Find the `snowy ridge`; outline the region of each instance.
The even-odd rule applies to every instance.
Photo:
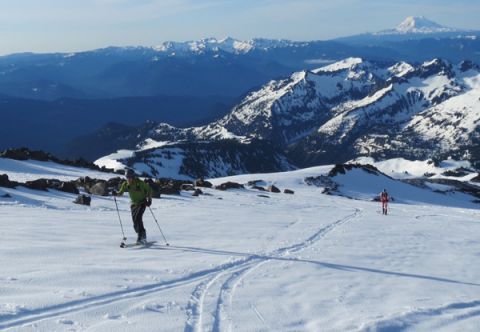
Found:
[[[405,129],[409,133],[413,132],[426,141],[433,140],[438,142],[442,149],[447,150],[455,149],[459,143],[466,144],[471,143],[473,139],[478,138],[479,134],[477,130],[480,119],[480,74],[477,72],[464,73],[463,82],[468,89],[466,93],[453,97],[448,100],[425,111],[420,115],[414,117],[407,125]]]
[[[362,63],[363,63],[363,59],[359,58],[347,58],[347,59],[316,69],[315,69],[311,71],[315,73],[324,72],[334,72],[347,69],[351,69],[353,67]]]
[[[236,54],[245,54],[250,52],[253,50],[267,50],[280,47],[289,47],[304,46],[308,43],[300,42],[295,42],[287,40],[261,39],[253,39],[246,41],[242,41],[229,37],[221,39],[213,38],[207,38],[195,41],[179,42],[168,41],[161,44],[162,45],[151,47],[154,50],[172,55],[183,55],[191,53],[196,54],[208,52],[217,52],[221,51]]]
[[[223,140],[234,140],[246,146],[254,139],[268,141],[288,156],[289,163],[300,167],[337,162],[344,162],[359,156],[388,157],[404,157],[416,159],[437,158],[448,158],[449,151],[455,152],[454,158],[474,160],[476,156],[469,152],[478,140],[480,75],[480,67],[468,61],[453,65],[441,59],[435,59],[416,66],[403,62],[388,66],[383,66],[356,58],[351,58],[311,71],[299,71],[284,79],[272,81],[248,95],[224,117],[205,126],[189,128],[176,128],[162,123],[140,137],[137,148],[140,152],[169,144],[203,142],[219,142]]]
[[[397,77],[402,77],[414,71],[415,69],[413,66],[405,62],[400,62],[388,68],[388,71],[392,74]]]

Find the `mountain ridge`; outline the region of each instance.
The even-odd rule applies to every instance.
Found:
[[[356,58],[351,58],[316,70],[296,72],[286,78],[269,82],[260,89],[249,94],[223,118],[204,126],[181,129],[162,124],[140,135],[137,145],[138,149],[162,149],[182,142],[234,140],[247,145],[253,139],[271,142],[283,151],[290,162],[299,167],[342,162],[361,156],[387,157],[391,155],[416,158],[446,157],[449,153],[460,158],[472,158],[469,154],[479,136],[478,121],[480,104],[475,98],[480,91],[478,66],[470,62],[465,62],[455,65],[440,59],[435,59],[419,65],[413,65],[403,62],[387,67]],[[440,129],[457,125],[449,132],[450,145],[446,146],[443,142],[430,142],[428,137],[435,137]],[[452,114],[445,110],[444,104],[450,102],[461,107]],[[442,114],[442,119],[432,122],[436,113]],[[469,105],[464,110],[461,105]]]

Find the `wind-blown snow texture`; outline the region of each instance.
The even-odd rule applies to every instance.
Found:
[[[333,179],[341,183],[339,191],[369,198],[387,186],[399,203],[391,203],[389,216],[381,216],[379,203],[321,194],[323,188],[306,184],[304,178],[328,174],[331,165],[286,173],[246,175],[212,180],[216,185],[226,181],[244,182],[262,179],[264,183],[295,190],[294,195],[268,193],[269,198],[258,197],[258,192],[250,189],[229,191],[204,190],[213,196],[166,196],[153,202],[153,209],[171,246],[166,248],[148,210],[145,219],[148,237],[158,242],[148,248],[122,249],[118,247],[121,237],[115,206],[111,198],[94,196],[91,207],[72,205],[73,195],[63,193],[0,188],[0,196],[8,192],[12,198],[0,198],[0,230],[3,235],[0,276],[0,330],[5,331],[213,331],[404,331],[476,331],[480,325],[479,268],[474,264],[480,252],[480,214],[464,196],[452,201],[451,208],[438,205],[446,198],[429,190],[383,181],[376,175],[364,172],[339,175]],[[130,242],[135,238],[130,220],[128,199],[120,198],[120,213]],[[23,164],[24,178],[34,178],[27,161]],[[90,171],[77,169],[76,174],[93,175]],[[412,201],[418,192],[424,200]]]

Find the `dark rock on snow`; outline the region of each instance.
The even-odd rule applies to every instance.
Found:
[[[266,189],[260,186],[255,185],[251,187],[253,188],[251,189],[255,189],[261,191],[267,191]]]
[[[9,179],[7,174],[4,174],[0,175],[0,187],[14,188],[18,183],[11,181]]]
[[[213,184],[210,182],[203,179],[198,179],[194,182],[194,186],[197,187],[213,188]]]
[[[267,187],[267,191],[274,193],[281,193],[281,190],[277,187],[274,185],[269,186]]]
[[[108,195],[108,191],[107,182],[105,181],[99,181],[88,190],[89,193],[95,195],[102,196],[106,196]]]
[[[188,191],[195,191],[195,189],[193,185],[191,184],[182,184],[181,186],[181,190]]]
[[[334,177],[339,174],[344,174],[348,171],[350,171],[353,169],[362,169],[371,174],[373,174],[378,175],[379,171],[377,168],[371,165],[353,164],[336,164],[335,166],[328,174],[329,177]]]
[[[203,194],[203,191],[202,190],[197,188],[192,194],[192,196],[198,197],[198,196]]]
[[[30,189],[37,190],[47,191],[49,187],[48,180],[46,179],[37,179],[39,180],[29,181],[25,182],[25,186]]]
[[[91,197],[86,195],[79,195],[74,202],[75,204],[86,205],[86,206],[90,206],[91,201]]]
[[[227,182],[215,187],[215,189],[219,190],[223,190],[223,191],[231,189],[244,189],[244,186],[241,184],[233,182]]]

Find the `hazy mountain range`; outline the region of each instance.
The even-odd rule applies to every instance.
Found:
[[[25,145],[70,157],[82,156],[93,159],[123,147],[134,148],[138,143],[135,139],[121,142],[114,135],[137,132],[147,120],[157,123],[165,122],[175,127],[186,127],[207,125],[227,114],[222,120],[227,131],[234,123],[233,114],[252,101],[253,96],[264,93],[265,88],[275,90],[275,84],[281,87],[285,77],[304,77],[307,82],[313,77],[319,76],[319,68],[350,58],[361,59],[360,69],[367,63],[377,68],[392,68],[404,62],[415,68],[420,68],[424,62],[439,58],[443,63],[454,66],[465,60],[480,63],[479,31],[466,31],[442,26],[425,18],[409,17],[394,29],[325,41],[296,42],[292,41],[259,39],[241,41],[229,38],[219,40],[214,38],[188,42],[168,42],[152,47],[111,47],[97,50],[67,54],[17,54],[0,57],[0,111],[4,120],[0,124],[1,148]],[[328,101],[322,100],[316,102],[332,108],[346,107],[342,103],[380,93],[387,84],[387,77],[368,78],[359,86]],[[297,138],[308,136],[315,126],[306,127],[295,120],[282,132],[272,132],[274,144],[296,144],[295,148],[289,147],[294,154],[312,145],[312,141],[295,142]],[[264,133],[266,128],[253,121],[251,125],[238,134]],[[326,119],[324,112],[316,108],[313,116],[317,122]],[[316,155],[301,161],[303,165],[324,160]],[[258,101],[256,117],[260,118],[267,108]],[[111,138],[107,143],[85,146],[83,142],[106,141],[107,137]],[[348,83],[349,77],[337,77],[335,84]],[[324,93],[306,89],[310,93]]]

